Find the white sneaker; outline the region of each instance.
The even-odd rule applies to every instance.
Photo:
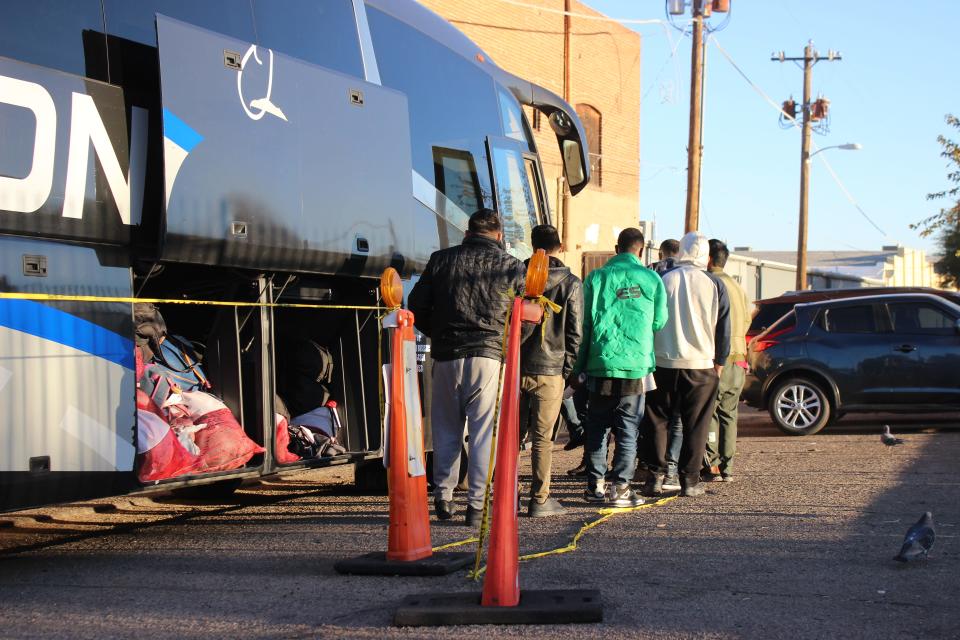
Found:
[[[672,474],[668,474],[664,480],[662,486],[663,489],[669,491],[679,491],[681,488],[679,477],[677,473]]]
[[[643,498],[630,488],[629,484],[623,484],[625,485],[613,486],[611,484],[608,500],[613,506],[622,507],[632,507],[641,505],[645,502]]]
[[[588,486],[584,493],[584,498],[587,502],[596,503],[603,503],[607,502],[607,488],[602,480],[597,483],[596,488],[592,489]]]

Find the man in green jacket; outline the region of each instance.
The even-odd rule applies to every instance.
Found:
[[[652,388],[652,373],[655,368],[653,333],[660,330],[667,321],[666,295],[661,278],[641,262],[645,238],[638,228],[626,228],[619,234],[615,255],[603,267],[592,272],[584,282],[584,317],[583,338],[573,372],[574,379],[585,372],[590,393],[587,417],[585,421],[587,469],[586,501],[621,506],[636,506],[644,500],[629,487],[635,468],[638,431],[644,408],[644,393]],[[606,441],[612,429],[616,444],[612,467],[608,477]]]

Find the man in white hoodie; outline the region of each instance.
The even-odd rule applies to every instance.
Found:
[[[645,494],[654,496],[662,493],[664,479],[668,469],[667,452],[669,421],[676,414],[682,416],[683,440],[678,462],[682,496],[700,496],[705,492],[700,483],[700,472],[717,395],[720,374],[730,350],[730,306],[726,290],[721,281],[706,271],[709,255],[708,238],[694,230],[681,238],[677,266],[663,275],[669,318],[663,329],[654,335],[656,363],[655,379],[657,388],[646,397],[650,431],[644,439],[646,461],[651,474],[644,488]]]

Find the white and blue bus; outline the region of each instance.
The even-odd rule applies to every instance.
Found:
[[[495,208],[504,219],[507,249],[521,258],[528,256],[530,229],[550,220],[540,160],[522,104],[544,113],[557,136],[569,191],[577,194],[590,180],[583,129],[573,109],[555,94],[498,68],[475,44],[441,18],[412,0],[33,0],[5,4],[0,21],[0,408],[0,510],[126,492],[201,485],[232,486],[247,478],[317,465],[368,461],[380,455],[382,430],[377,279],[385,267],[395,266],[409,285],[433,251],[461,241],[468,214],[481,207]],[[180,475],[145,487],[133,472],[138,443],[133,305],[133,299],[156,299],[171,332],[205,345],[202,365],[215,393],[235,415],[247,436],[265,449],[236,470]],[[290,367],[290,355],[305,338],[327,347],[336,361],[330,388],[343,429],[344,454],[287,464],[277,462],[274,437],[277,394]]]

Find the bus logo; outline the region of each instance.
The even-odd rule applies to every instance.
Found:
[[[242,84],[243,73],[246,69],[248,61],[252,57],[258,65],[264,66],[257,53],[257,46],[252,43],[240,62],[240,69],[237,73],[237,89],[241,104],[248,117],[255,121],[260,119],[268,113],[287,122],[287,118],[279,107],[271,101],[274,54],[271,49],[267,49],[269,60],[266,93],[263,97],[251,100],[248,104],[244,98]]]

